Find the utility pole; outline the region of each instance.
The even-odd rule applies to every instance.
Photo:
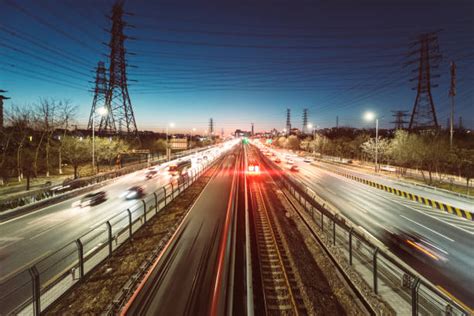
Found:
[[[454,61],[452,61],[450,67],[451,80],[450,85],[449,95],[451,98],[451,103],[450,124],[450,149],[452,149],[453,145],[454,124],[454,108],[455,104],[454,102],[454,98],[456,94],[456,66]]]
[[[1,93],[3,93],[8,92],[4,90],[0,90],[0,129],[1,131],[3,128],[4,120],[3,101],[3,100],[10,99],[10,98],[3,95]]]
[[[408,56],[416,55],[420,56],[408,62],[404,65],[408,65],[417,63],[418,67],[412,71],[419,74],[415,77],[410,79],[410,81],[417,81],[417,87],[412,90],[417,90],[417,94],[413,108],[409,126],[409,130],[420,130],[422,129],[435,130],[439,128],[434,104],[431,92],[431,88],[439,86],[431,83],[431,79],[440,76],[432,74],[432,70],[438,67],[441,59],[441,55],[439,51],[438,36],[436,32],[421,34],[413,45],[418,47],[414,51],[410,52]]]
[[[122,19],[124,14],[123,7],[123,1],[119,1],[114,4],[111,15],[112,27],[110,31],[111,35],[110,41],[108,45],[110,49],[109,80],[108,88],[105,101],[105,106],[108,112],[107,116],[102,117],[99,127],[99,131],[104,131],[110,133],[120,133],[124,132],[128,135],[132,134],[138,137],[138,132],[135,117],[128,90],[127,77],[126,69],[128,64],[125,57],[126,53],[124,43],[126,39],[133,39],[123,33],[124,26],[131,26]]]
[[[302,134],[307,134],[308,116],[308,110],[309,109],[305,108],[303,110],[303,123]]]
[[[287,109],[286,118],[286,134],[289,135],[291,131],[291,111],[288,107]]]

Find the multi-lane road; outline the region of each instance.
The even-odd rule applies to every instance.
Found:
[[[471,306],[474,301],[474,290],[472,286],[474,282],[474,257],[473,253],[474,245],[474,222],[441,211],[346,178],[330,171],[329,167],[316,162],[310,163],[304,162],[303,158],[294,156],[290,157],[299,168],[299,172],[292,172],[292,176],[315,192],[321,197],[333,205],[353,222],[384,243],[389,244],[387,231],[398,233],[404,232],[420,236],[433,245],[439,260],[434,259],[422,254],[415,254],[395,249],[398,255],[429,280],[446,290],[466,304]],[[274,150],[281,159],[281,166],[285,169],[287,152]]]
[[[151,194],[170,182],[172,178],[167,171],[166,164],[155,167],[158,172],[151,180],[146,178],[147,169],[142,170],[120,177],[96,191],[105,191],[107,195],[107,200],[99,205],[88,207],[81,207],[77,205],[82,196],[76,197],[0,223],[0,283],[16,273],[25,269],[33,263],[45,257],[66,244],[73,241],[92,229],[118,213],[123,212],[128,208],[140,204],[135,200],[126,200],[122,195],[130,187],[138,185],[143,187],[146,194]],[[193,158],[193,168],[198,167],[197,156],[202,157],[217,154],[213,149],[197,154],[196,159]],[[188,160],[191,156],[181,158]]]

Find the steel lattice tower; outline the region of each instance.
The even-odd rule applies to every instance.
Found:
[[[395,124],[395,129],[404,129],[404,127],[407,122],[404,118],[408,116],[408,111],[392,111],[394,119],[391,123]]]
[[[419,54],[419,58],[408,62],[407,64],[419,63],[418,68],[413,71],[418,73],[417,77],[410,79],[410,81],[418,81],[417,88],[416,86],[417,93],[410,121],[409,128],[411,130],[430,129],[438,129],[439,126],[436,115],[435,108],[431,92],[431,88],[438,86],[431,83],[431,79],[435,77],[439,77],[439,75],[432,75],[432,69],[438,68],[441,57],[439,51],[438,38],[437,33],[427,33],[419,36],[417,42],[413,44],[419,48],[409,54],[412,55]]]
[[[9,99],[11,99],[7,97],[0,94],[0,130],[4,129],[3,128],[4,121],[3,106],[3,100]],[[0,93],[4,93],[8,91],[2,90],[0,90]]]
[[[88,128],[90,131],[93,127],[93,122],[94,115],[98,115],[96,113],[97,108],[105,106],[106,97],[107,93],[107,85],[106,70],[104,62],[100,61],[99,60],[96,70],[95,84],[93,101],[88,124]],[[94,125],[97,125],[98,121]]]
[[[306,134],[307,133],[308,117],[308,110],[309,109],[305,108],[303,110],[303,123],[302,134]]]
[[[109,114],[103,117],[100,124],[99,131],[103,131],[109,133],[119,133],[136,134],[138,133],[134,114],[129,95],[127,83],[126,62],[124,42],[128,37],[124,35],[123,30],[127,23],[122,20],[123,13],[123,1],[119,1],[113,6],[111,20],[112,20],[111,37],[109,45],[110,49],[109,82],[105,105]]]
[[[287,109],[286,120],[286,130],[287,130],[286,134],[289,135],[291,131],[291,112],[289,108]]]
[[[210,118],[209,125],[209,134],[211,138],[213,137],[214,133],[214,123],[213,118]]]

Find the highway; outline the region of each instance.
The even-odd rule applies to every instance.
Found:
[[[235,152],[225,157],[222,167],[209,182],[188,213],[172,239],[156,262],[156,266],[136,291],[122,313],[128,315],[184,315],[188,314],[203,315],[210,314],[215,284],[216,276],[223,267],[219,265],[218,260],[222,248],[223,236],[227,236],[225,229],[226,218],[230,211],[231,200],[233,196],[232,184],[234,177],[239,175],[235,169],[237,157],[237,153]]]
[[[121,177],[101,188],[94,191],[106,191],[108,199],[104,202],[95,206],[82,208],[76,205],[82,196],[58,203],[4,222],[0,224],[0,283],[16,273],[23,270],[41,258],[45,257],[66,244],[73,241],[102,222],[134,205],[140,206],[139,201],[135,200],[125,200],[122,196],[127,189],[135,185],[141,185],[145,190],[145,194],[150,194],[173,180],[166,170],[166,164],[156,167],[157,175],[151,179],[145,177],[147,169],[141,170]],[[211,155],[211,149],[198,156]],[[197,167],[196,160],[193,160],[192,169]]]
[[[310,188],[321,197],[332,204],[354,223],[360,226],[378,239],[389,245],[399,257],[432,282],[448,291],[464,303],[473,307],[474,297],[474,273],[473,246],[474,223],[455,216],[397,196],[392,194],[349,179],[327,170],[321,165],[315,162],[311,164],[304,162],[301,157],[291,157],[299,168],[299,172],[292,172],[287,169],[284,151],[275,151],[282,161],[280,164],[286,172],[291,173],[293,177]],[[417,255],[401,250],[387,239],[387,230],[399,232],[405,232],[418,234],[435,246],[440,260],[434,260],[422,254]]]

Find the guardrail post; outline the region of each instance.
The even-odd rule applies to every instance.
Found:
[[[166,185],[162,187],[164,192],[164,197],[165,207],[167,203],[167,198]]]
[[[324,233],[324,215],[322,211],[321,212],[321,229]]]
[[[416,277],[412,286],[411,292],[411,296],[412,302],[411,301],[412,307],[412,314],[413,316],[417,316],[418,314],[418,289],[420,281],[420,278]]]
[[[174,199],[174,192],[175,192],[173,183],[171,181],[170,185],[171,183],[171,198]]]
[[[112,254],[112,243],[113,239],[112,234],[112,227],[109,221],[106,222],[106,223],[108,230],[108,240],[109,256],[113,255]]]
[[[79,278],[82,279],[84,275],[84,264],[83,249],[83,245],[80,239],[79,238],[75,240],[75,242],[77,246],[78,251],[79,269]]]
[[[129,220],[129,235],[131,239],[132,236],[132,214],[130,210],[131,209],[127,209],[128,216]]]
[[[29,271],[32,281],[32,295],[33,311],[33,315],[38,316],[39,316],[41,312],[40,297],[40,279],[38,271],[36,267],[37,266],[33,266],[27,270]]]
[[[332,220],[333,220],[333,244],[335,247],[336,243],[336,228],[335,215]]]
[[[378,294],[378,282],[377,265],[377,256],[379,249],[380,248],[376,247],[373,254],[373,289],[375,294]]]
[[[145,200],[142,199],[144,213],[143,217],[144,215],[144,223],[146,223],[147,219],[146,215],[147,209]]]
[[[352,226],[349,232],[349,262],[352,267],[352,240],[353,228]]]
[[[159,213],[158,212],[158,198],[156,192],[153,192],[154,197],[155,201],[155,214]]]

